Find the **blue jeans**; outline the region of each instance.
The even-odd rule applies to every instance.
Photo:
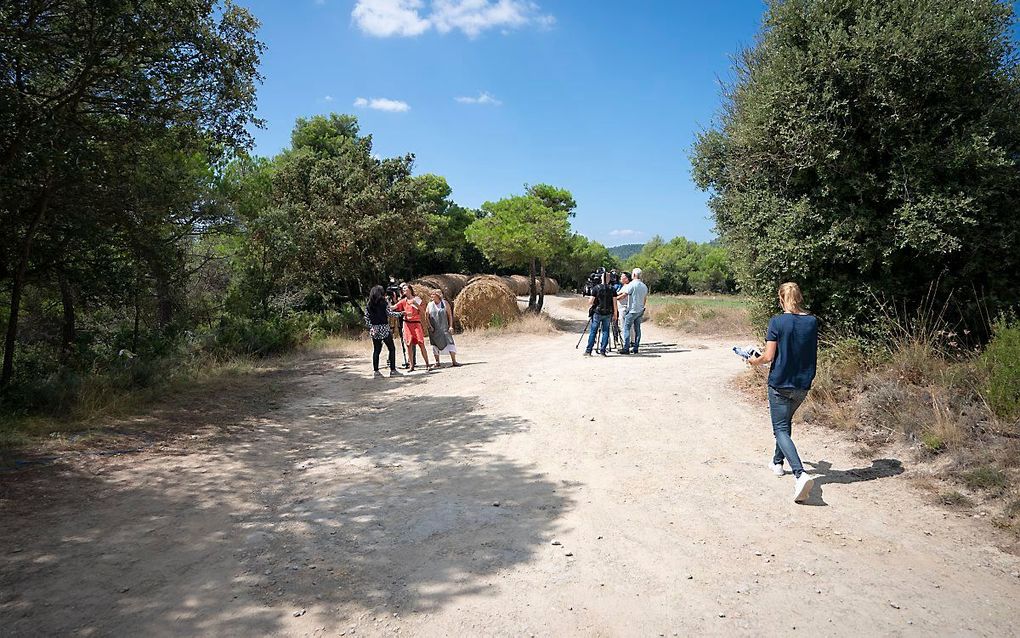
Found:
[[[641,339],[641,324],[644,311],[635,313],[629,312],[624,316],[623,329],[623,341],[624,339],[623,352],[631,351],[631,338],[633,334],[633,352],[637,354]]]
[[[776,443],[773,464],[782,464],[784,459],[788,461],[795,476],[799,477],[803,470],[803,465],[791,437],[793,415],[803,402],[808,394],[808,390],[788,389],[779,389],[768,386],[768,395],[770,412]]]
[[[592,315],[590,326],[589,335],[586,353],[591,353],[595,343],[596,335],[600,327],[602,332],[600,341],[601,345],[600,352],[605,352],[607,348],[610,335],[612,315],[602,315],[597,312]]]

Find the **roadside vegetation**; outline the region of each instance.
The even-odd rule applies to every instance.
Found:
[[[729,248],[738,288],[749,298],[758,335],[777,308],[775,291],[783,281],[799,282],[809,308],[821,319],[824,343],[816,382],[803,417],[847,432],[869,453],[884,445],[909,445],[928,474],[934,499],[950,507],[986,507],[1003,527],[1020,530],[1018,393],[1020,389],[1020,327],[1015,314],[1020,305],[1020,251],[1016,250],[1016,202],[1020,196],[1020,68],[1013,3],[998,0],[853,2],[814,0],[803,2],[769,2],[757,40],[738,55],[717,121],[700,135],[692,151],[693,178],[707,191],[721,241]]]
[[[574,201],[568,190],[545,184],[527,186],[524,193],[469,208],[457,204],[447,181],[437,174],[415,174],[412,153],[380,158],[355,116],[335,113],[296,119],[289,146],[271,158],[251,155],[252,129],[262,125],[255,112],[263,45],[258,39],[259,22],[252,12],[234,3],[187,0],[176,3],[89,3],[60,0],[47,3],[19,3],[0,10],[0,49],[6,53],[0,88],[0,224],[5,232],[0,248],[0,446],[18,445],[53,421],[80,422],[128,410],[183,384],[257,365],[257,361],[362,329],[363,303],[372,285],[437,273],[547,274],[570,288],[582,284],[589,271],[612,260],[605,247],[571,231]],[[543,287],[532,284],[531,307],[540,311]]]

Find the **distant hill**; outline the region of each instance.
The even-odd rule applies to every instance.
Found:
[[[622,262],[626,261],[630,257],[639,252],[645,244],[627,244],[608,248],[609,253],[611,254]]]

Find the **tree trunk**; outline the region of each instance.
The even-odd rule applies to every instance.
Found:
[[[360,296],[361,287],[359,282],[359,294],[357,295],[352,291],[352,287],[349,280],[346,285],[348,293],[348,298],[349,302],[356,312],[359,319],[364,316],[364,312],[358,300]]]
[[[76,336],[74,294],[65,275],[61,273],[58,278],[63,314],[63,319],[61,333],[61,362],[66,365],[72,357]]]
[[[138,350],[139,329],[140,321],[140,305],[139,294],[140,280],[136,284],[134,295],[134,316],[131,349],[132,352],[137,352]]]
[[[16,342],[21,300],[33,241],[47,210],[50,191],[50,187],[46,186],[37,201],[33,215],[22,243],[18,263],[13,276],[8,324],[4,342],[4,349],[2,367],[0,371],[0,389],[7,387],[13,376],[13,359]]]
[[[156,290],[157,298],[157,324],[160,329],[164,329],[172,322],[174,313],[174,300],[170,284],[164,272],[157,274]]]
[[[546,273],[544,261],[540,261],[540,280],[539,295],[537,307],[537,312],[541,313],[544,303],[544,299],[546,283]]]
[[[534,311],[536,307],[536,299],[537,295],[536,288],[536,259],[532,258],[530,265],[530,275],[529,298],[528,311]]]

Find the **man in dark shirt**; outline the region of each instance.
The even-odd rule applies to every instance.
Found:
[[[603,273],[602,282],[592,290],[590,331],[585,355],[590,356],[594,347],[597,333],[601,330],[601,336],[599,353],[603,356],[607,356],[607,350],[611,327],[611,323],[616,317],[615,290],[609,282],[609,273]]]

